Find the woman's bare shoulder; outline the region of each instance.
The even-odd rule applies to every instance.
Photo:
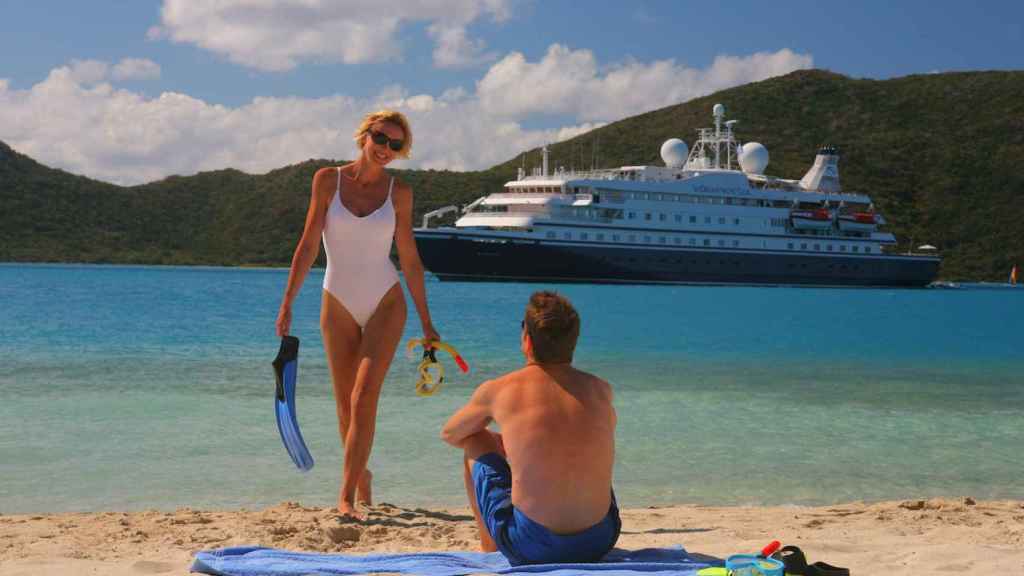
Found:
[[[412,195],[412,186],[397,176],[393,176],[394,180],[393,189],[393,193],[397,193],[405,195]]]

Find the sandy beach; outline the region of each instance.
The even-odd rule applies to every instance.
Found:
[[[373,507],[365,524],[340,523],[334,509],[310,508],[291,502],[261,510],[212,511],[194,510],[13,515],[0,515],[0,573],[5,576],[187,574],[194,551],[241,545],[258,545],[300,551],[355,553],[475,549],[475,529],[469,510],[414,509],[382,504]],[[722,558],[730,554],[755,551],[774,539],[803,548],[810,562],[821,561],[850,568],[853,574],[919,575],[924,574],[1024,574],[1024,501],[979,501],[965,498],[841,504],[832,506],[734,507],[682,506],[623,510],[623,532],[617,546],[628,549],[682,545],[690,552]]]

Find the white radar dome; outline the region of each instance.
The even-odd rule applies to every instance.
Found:
[[[724,117],[725,109],[724,105],[718,104],[713,105],[713,116],[718,117]]]
[[[672,168],[681,168],[685,163],[688,156],[688,149],[687,145],[683,140],[676,138],[671,138],[663,143],[660,150],[660,154],[667,167]]]
[[[749,142],[740,146],[739,157],[739,162],[742,169],[745,173],[756,174],[763,174],[769,162],[769,154],[766,148],[762,144],[755,142]]]

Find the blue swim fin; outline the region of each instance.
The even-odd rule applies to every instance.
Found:
[[[275,409],[277,423],[281,438],[289,455],[297,467],[304,472],[310,470],[314,464],[313,459],[305,444],[298,425],[295,408],[295,391],[297,380],[297,364],[299,339],[293,336],[283,336],[277,358],[272,362],[276,378]]]

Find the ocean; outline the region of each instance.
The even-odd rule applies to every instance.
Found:
[[[616,490],[624,507],[676,504],[819,504],[944,496],[1024,500],[1020,452],[1024,434],[1024,290],[909,290],[662,286],[544,285],[515,283],[440,283],[428,276],[427,290],[436,328],[470,363],[471,373],[463,376],[446,357],[449,380],[439,394],[425,399],[414,394],[417,360],[399,349],[383,389],[372,459],[375,499],[406,507],[464,506],[460,454],[437,439],[441,425],[479,383],[522,365],[518,326],[527,297],[536,289],[553,288],[570,297],[583,318],[575,365],[605,378],[614,386],[618,416]],[[317,465],[307,474],[294,468],[278,437],[273,410],[274,322],[287,274],[285,269],[0,264],[0,513],[206,508],[259,508],[290,500],[311,506],[334,505],[342,461],[333,400],[318,324],[322,270],[312,270],[295,305],[292,332],[301,338],[298,389],[298,420]],[[415,309],[411,306],[404,340],[419,336]]]

